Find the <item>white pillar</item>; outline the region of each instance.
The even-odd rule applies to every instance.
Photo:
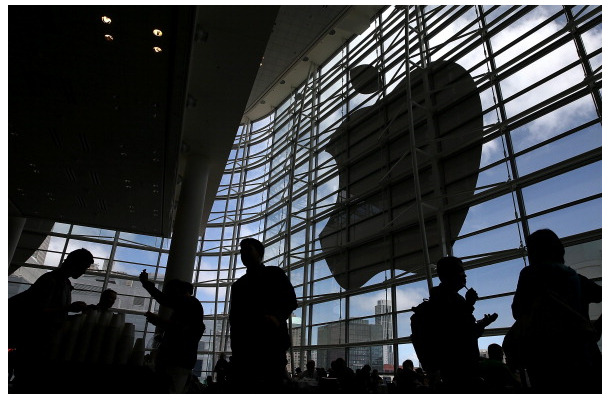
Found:
[[[10,270],[10,265],[22,233],[26,220],[26,218],[21,217],[9,216],[8,221],[8,234],[9,238],[8,247],[8,258],[9,272]]]
[[[192,282],[194,265],[200,228],[203,212],[209,169],[208,160],[200,154],[189,154],[187,160],[178,203],[166,270],[165,282],[175,279]]]

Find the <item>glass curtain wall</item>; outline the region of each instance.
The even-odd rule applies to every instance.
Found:
[[[601,124],[601,6],[520,6],[397,6],[384,9],[365,32],[353,38],[322,65],[309,64],[308,78],[272,114],[239,127],[194,266],[193,280],[207,319],[197,369],[203,378],[211,374],[220,351],[230,355],[228,315],[231,283],[246,272],[238,253],[238,242],[252,236],[266,244],[265,264],[283,267],[295,288],[300,305],[289,322],[293,341],[288,368],[304,367],[309,358],[325,369],[340,356],[355,370],[366,364],[388,375],[406,359],[418,360],[410,341],[410,309],[428,296],[430,286],[438,284],[433,264],[443,255],[450,254],[464,259],[469,285],[479,293],[474,316],[497,312],[500,318],[487,328],[478,345],[483,350],[491,343],[500,343],[513,321],[510,307],[520,271],[527,263],[523,237],[540,228],[554,229],[566,245],[566,263],[601,284],[602,131]],[[170,240],[76,226],[57,224],[47,239],[29,263],[9,277],[9,290],[19,291],[77,247],[88,247],[95,255],[98,268],[76,281],[76,296],[97,296],[104,287],[121,288],[117,307],[125,311],[150,348],[154,327],[147,325],[143,313],[156,307],[140,286],[136,276],[144,268],[162,284]],[[591,307],[592,317],[601,314],[601,307]]]

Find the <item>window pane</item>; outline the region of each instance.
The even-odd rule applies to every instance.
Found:
[[[547,228],[553,230],[559,237],[563,237],[602,228],[602,222],[600,217],[602,214],[602,199],[596,199],[591,201],[530,219],[529,221],[530,231],[534,232],[535,230]]]
[[[316,304],[313,305],[312,316],[312,323],[317,324],[327,322],[340,320],[340,319],[345,317],[344,305],[344,301],[338,300]]]
[[[527,211],[531,214],[548,209],[593,195],[601,194],[602,184],[602,174],[601,162],[597,162],[527,187],[523,189],[523,194]]]

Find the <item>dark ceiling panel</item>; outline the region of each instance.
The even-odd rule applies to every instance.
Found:
[[[162,235],[169,225],[177,172],[165,166],[176,164],[181,130],[167,128],[173,123],[170,111],[184,104],[184,95],[172,88],[186,86],[186,73],[177,73],[176,67],[186,69],[190,46],[178,46],[173,43],[190,42],[195,7],[71,6],[10,6],[9,11],[9,198],[23,216]],[[111,24],[104,24],[100,18],[105,15],[112,19]],[[154,28],[162,29],[163,37],[153,36]],[[153,52],[153,46],[160,46],[163,52]],[[113,36],[112,42],[105,39],[106,33]]]

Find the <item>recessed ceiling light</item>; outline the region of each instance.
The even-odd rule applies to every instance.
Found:
[[[110,18],[106,16],[102,16],[101,18],[102,22],[106,24],[110,24],[112,22],[111,18]]]
[[[108,41],[112,41],[114,40],[113,36],[109,34],[105,34],[104,36],[107,42]]]
[[[164,34],[163,33],[162,31],[158,29],[154,29],[153,32],[154,35],[158,37],[160,37]]]
[[[156,46],[154,47],[153,48],[154,52],[158,53],[162,52],[162,49],[160,47]]]

